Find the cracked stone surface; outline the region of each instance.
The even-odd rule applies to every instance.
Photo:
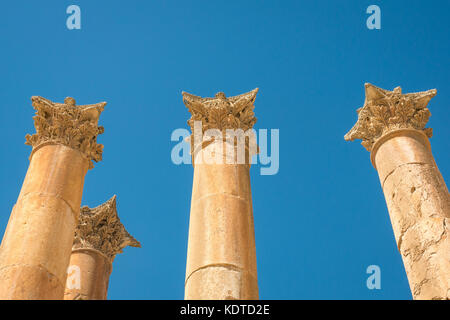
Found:
[[[399,250],[402,256],[405,268],[408,275],[412,293],[415,299],[449,299],[450,277],[450,241],[449,237],[450,211],[450,200],[443,180],[436,167],[428,164],[413,164],[398,167],[386,180],[383,188]]]
[[[427,107],[428,103],[437,93],[435,89],[422,92],[403,94],[399,86],[391,92],[366,83],[366,99],[363,107],[358,110],[358,121],[345,137],[346,140],[361,139],[364,147],[371,152],[371,160],[378,173],[385,197],[398,248],[402,258],[414,299],[450,299],[450,241],[449,237],[450,197],[447,187],[432,155],[429,139],[432,135],[432,129],[425,127],[431,114]]]
[[[186,283],[186,299],[215,300],[234,300],[245,299],[242,297],[255,298],[252,292],[253,288],[257,286],[256,279],[253,275],[247,273],[233,266],[221,265],[210,265],[193,272]],[[200,286],[196,284],[201,283],[203,284]]]
[[[450,197],[444,180],[437,167],[432,155],[427,137],[422,132],[410,130],[397,133],[392,133],[378,146],[377,151],[373,158],[379,174],[399,251],[402,257],[414,299],[449,299],[450,277],[450,240],[448,236],[450,219]]]

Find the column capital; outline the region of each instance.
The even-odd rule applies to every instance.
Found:
[[[36,131],[33,135],[27,134],[25,144],[33,147],[32,155],[40,146],[51,144],[61,144],[80,151],[89,161],[89,168],[93,167],[92,161],[99,162],[102,158],[103,145],[97,143],[96,139],[98,134],[104,133],[104,128],[98,125],[99,116],[104,109],[106,102],[88,105],[76,105],[75,99],[69,97],[65,98],[64,103],[56,103],[39,96],[34,96],[31,98],[33,107],[36,111],[36,115],[33,117]]]
[[[75,231],[75,236],[72,250],[83,249],[93,249],[100,252],[112,261],[114,260],[116,254],[121,253],[126,246],[141,247],[140,243],[128,233],[118,217],[116,205],[116,196],[114,195],[110,200],[94,208],[90,208],[85,206],[80,209],[80,216],[79,223]]]
[[[429,102],[437,93],[436,89],[414,93],[403,94],[399,86],[392,91],[384,90],[366,82],[365,87],[365,102],[363,107],[357,110],[358,116],[358,120],[351,130],[344,136],[345,140],[350,141],[357,139],[361,139],[364,147],[370,152],[375,142],[380,138],[390,132],[401,129],[413,129],[423,131],[428,138],[432,137],[432,128],[425,128],[431,113],[427,107]]]
[[[202,98],[182,91],[183,101],[191,114],[191,118],[188,120],[188,124],[194,133],[194,121],[202,121],[202,131],[210,129],[217,129],[223,132],[227,129],[241,129],[245,131],[252,128],[257,120],[254,115],[254,103],[258,89],[255,89],[251,91],[237,96],[230,97],[226,97],[223,92],[218,92],[214,98]]]

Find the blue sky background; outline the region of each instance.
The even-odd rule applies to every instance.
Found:
[[[175,143],[170,141],[171,132],[177,128],[186,128],[189,114],[182,101],[181,90],[202,96],[212,96],[219,90],[231,96],[259,87],[255,111],[258,121],[255,128],[280,128],[280,172],[273,176],[260,176],[258,164],[251,171],[260,294],[261,299],[410,299],[411,295],[400,256],[397,250],[385,202],[376,171],[371,165],[368,152],[357,142],[345,142],[343,137],[356,121],[356,109],[364,103],[364,83],[369,82],[389,90],[400,85],[406,93],[436,88],[439,94],[429,104],[432,115],[429,124],[435,135],[431,140],[434,156],[447,183],[450,176],[449,148],[450,84],[448,1],[161,1],[27,1],[2,1],[0,25],[0,134],[3,144],[0,154],[0,235],[4,232],[10,213],[19,193],[29,162],[30,147],[24,145],[26,133],[35,133],[30,96],[39,95],[61,103],[66,96],[73,96],[80,105],[108,101],[100,122],[106,130],[97,140],[105,146],[103,158],[86,176],[82,205],[97,206],[117,194],[119,216],[126,227],[142,244],[142,249],[128,248],[115,259],[109,290],[109,299],[183,299],[189,215],[193,172],[192,165],[173,165],[169,154]],[[382,15],[382,30],[367,30],[365,9],[372,4],[380,5]],[[80,5],[82,15],[82,30],[66,29],[66,8],[71,4]],[[368,290],[366,268],[373,264],[381,266],[381,290]]]

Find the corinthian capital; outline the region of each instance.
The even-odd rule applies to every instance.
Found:
[[[97,135],[104,132],[104,128],[98,125],[99,116],[104,109],[106,102],[89,105],[82,105],[76,106],[74,99],[69,97],[64,100],[64,103],[56,103],[42,97],[36,96],[31,97],[33,107],[36,111],[36,115],[33,117],[36,130],[36,133],[32,135],[26,135],[26,144],[32,146],[33,150],[45,144],[62,144],[80,151],[90,162],[90,168],[93,167],[91,160],[99,162],[102,158],[103,145],[96,143]]]
[[[217,129],[223,132],[227,129],[242,129],[245,131],[252,128],[256,121],[253,110],[254,108],[254,103],[258,89],[255,89],[247,93],[232,97],[226,97],[223,92],[217,93],[214,98],[204,98],[183,92],[183,100],[192,117],[188,120],[188,124],[191,128],[192,132],[194,131],[194,121],[202,121],[202,131],[210,129]]]
[[[432,137],[432,128],[424,128],[431,114],[427,106],[430,100],[436,95],[437,91],[434,89],[422,92],[402,94],[400,86],[391,91],[385,90],[377,87],[371,84],[365,83],[365,92],[366,96],[364,106],[357,110],[358,116],[358,120],[354,126],[345,136],[345,140],[350,140],[361,139],[364,147],[370,152],[375,141],[387,133],[395,130],[408,128],[423,131],[428,137]]]
[[[76,229],[73,246],[73,250],[78,249],[94,249],[101,252],[112,261],[117,253],[121,253],[126,246],[141,247],[140,243],[126,231],[118,216],[116,206],[116,195],[100,206],[92,208],[85,206],[80,209],[80,216],[79,223]]]

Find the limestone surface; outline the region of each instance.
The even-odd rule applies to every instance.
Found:
[[[357,123],[345,137],[346,140],[363,139],[363,144],[371,153],[371,160],[379,175],[398,247],[402,257],[414,299],[450,299],[450,241],[449,237],[450,217],[450,197],[447,187],[432,155],[429,140],[432,130],[424,127],[430,115],[427,105],[430,99],[436,95],[436,90],[402,95],[400,87],[389,92],[366,83],[366,100],[363,108],[359,109]]]
[[[102,132],[97,126],[97,121],[104,104],[98,105],[77,107],[73,98],[67,98],[64,104],[55,103],[40,97],[32,97],[32,103],[37,112],[35,119],[36,132],[33,136],[27,135],[27,143],[33,146],[28,170],[20,194],[11,214],[0,248],[0,299],[63,299],[66,272],[69,262],[75,229],[78,220],[85,175],[90,166],[90,160],[100,160],[98,153],[101,148],[95,143],[96,135]]]
[[[68,274],[64,296],[64,300],[106,300],[109,281],[112,270],[112,263],[116,255],[121,253],[126,246],[141,247],[140,243],[128,233],[118,217],[116,199],[115,195],[111,199],[99,206],[94,208],[90,208],[86,206],[82,207],[80,211],[80,218],[75,233],[68,271]]]
[[[89,105],[76,105],[75,98],[67,97],[63,103],[56,103],[42,97],[36,96],[32,96],[32,104],[36,111],[36,115],[33,117],[36,130],[35,134],[26,136],[26,144],[33,147],[33,152],[43,145],[50,144],[61,144],[80,151],[85,158],[98,162],[102,159],[103,145],[97,143],[96,139],[98,134],[104,133],[104,128],[98,125],[99,116],[104,109],[106,102]],[[90,162],[90,169],[94,166]]]
[[[236,148],[235,144],[220,139],[201,146],[193,155],[195,164],[190,219],[185,289],[185,299],[258,299],[258,292],[253,214],[249,171],[250,165],[248,161],[242,164],[235,163],[198,161],[198,157],[207,158],[212,154],[224,160],[229,157],[230,151]],[[202,98],[183,93],[184,100],[192,115],[192,119],[202,121],[203,128],[223,130],[229,128],[250,129],[256,121],[253,116],[253,104],[256,94],[255,90],[249,93],[227,99],[223,93],[218,93],[215,98]]]

